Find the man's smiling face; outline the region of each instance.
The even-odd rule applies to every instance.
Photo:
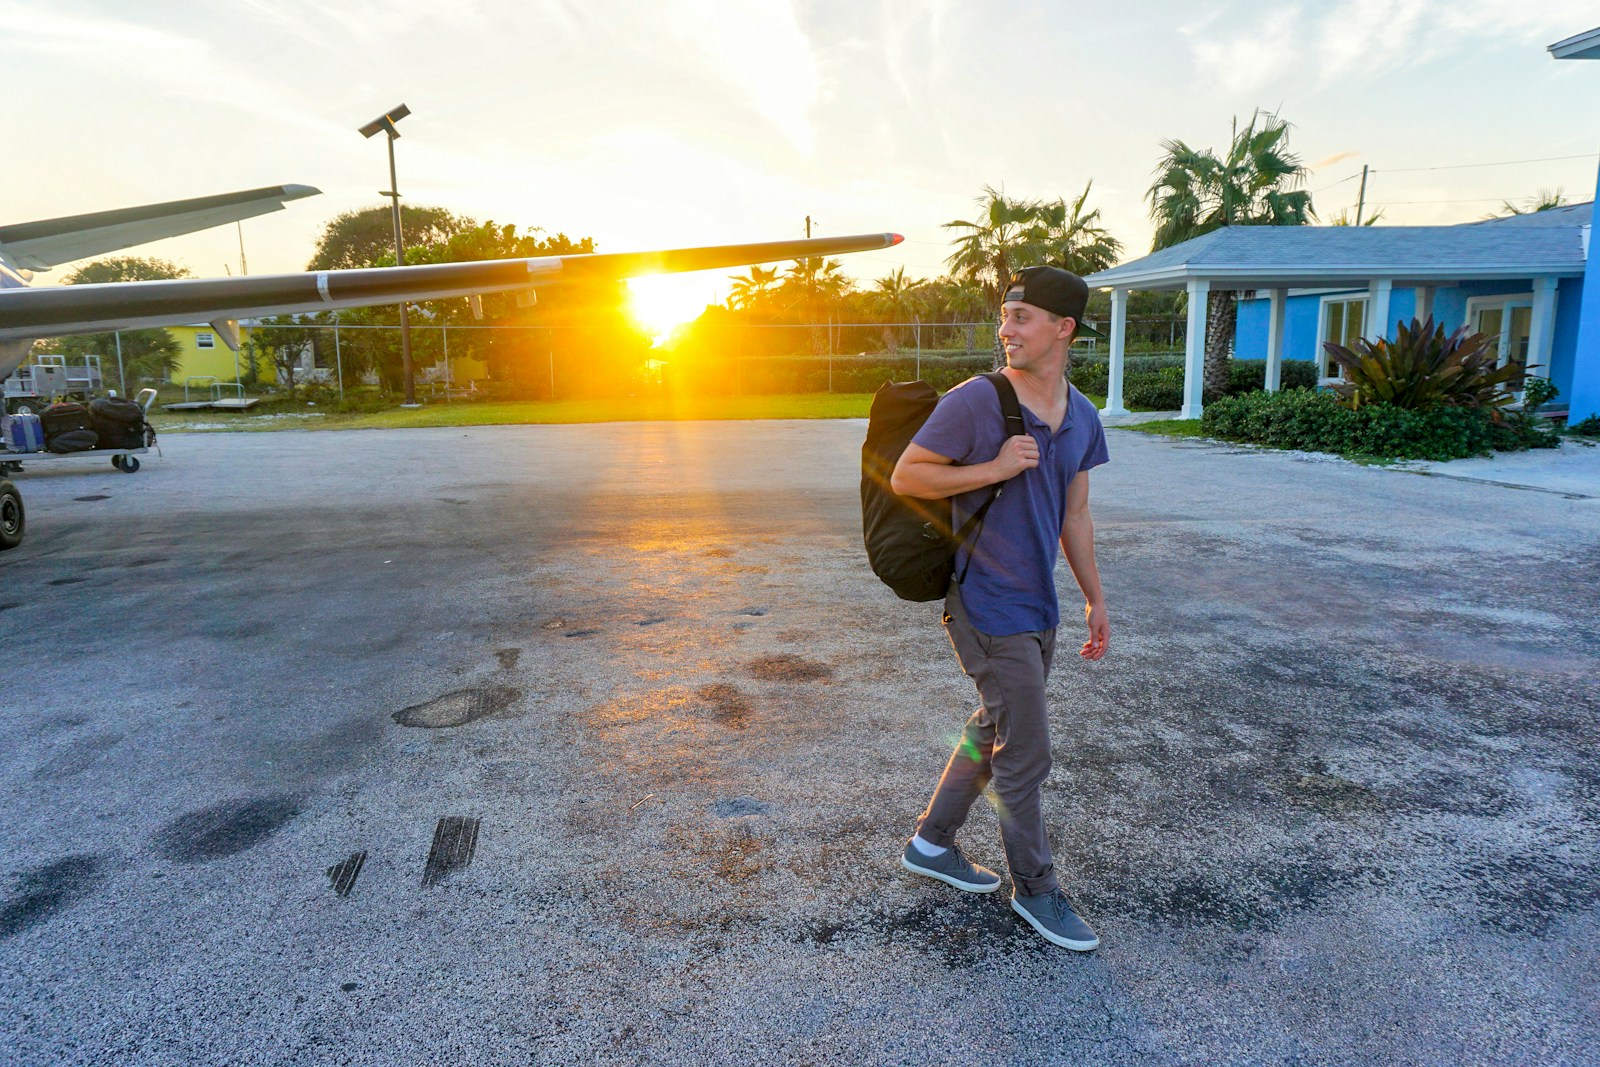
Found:
[[[1054,315],[1034,305],[1012,299],[1002,305],[998,335],[1005,349],[1008,365],[1014,369],[1026,370],[1050,356],[1057,341],[1069,336],[1076,325],[1073,319]]]

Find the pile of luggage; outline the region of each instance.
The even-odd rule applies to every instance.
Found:
[[[4,449],[11,452],[33,452],[48,451],[62,454],[94,450],[141,449],[154,444],[155,432],[146,420],[144,409],[132,400],[116,397],[94,399],[86,406],[76,402],[60,402],[52,404],[39,414],[5,415],[3,431]]]

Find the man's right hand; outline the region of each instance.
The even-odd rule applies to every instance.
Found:
[[[1016,435],[1007,438],[996,457],[992,462],[997,476],[996,481],[1006,481],[1025,470],[1039,466],[1040,454],[1039,446],[1031,435]]]

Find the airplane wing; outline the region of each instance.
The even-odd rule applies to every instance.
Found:
[[[280,185],[238,192],[10,225],[0,226],[0,261],[22,270],[47,270],[57,265],[284,209],[288,201],[321,194],[319,190],[305,185]]]
[[[229,278],[92,284],[0,291],[0,346],[45,337],[326,310],[337,308],[445,298],[660,273],[695,271],[888,248],[902,241],[900,234],[885,233],[864,235],[628,253],[586,254],[507,260],[342,270]]]

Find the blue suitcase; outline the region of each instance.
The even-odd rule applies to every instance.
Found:
[[[41,420],[36,413],[0,416],[0,435],[3,439],[5,450],[12,452],[38,452],[44,449],[44,435]]]

